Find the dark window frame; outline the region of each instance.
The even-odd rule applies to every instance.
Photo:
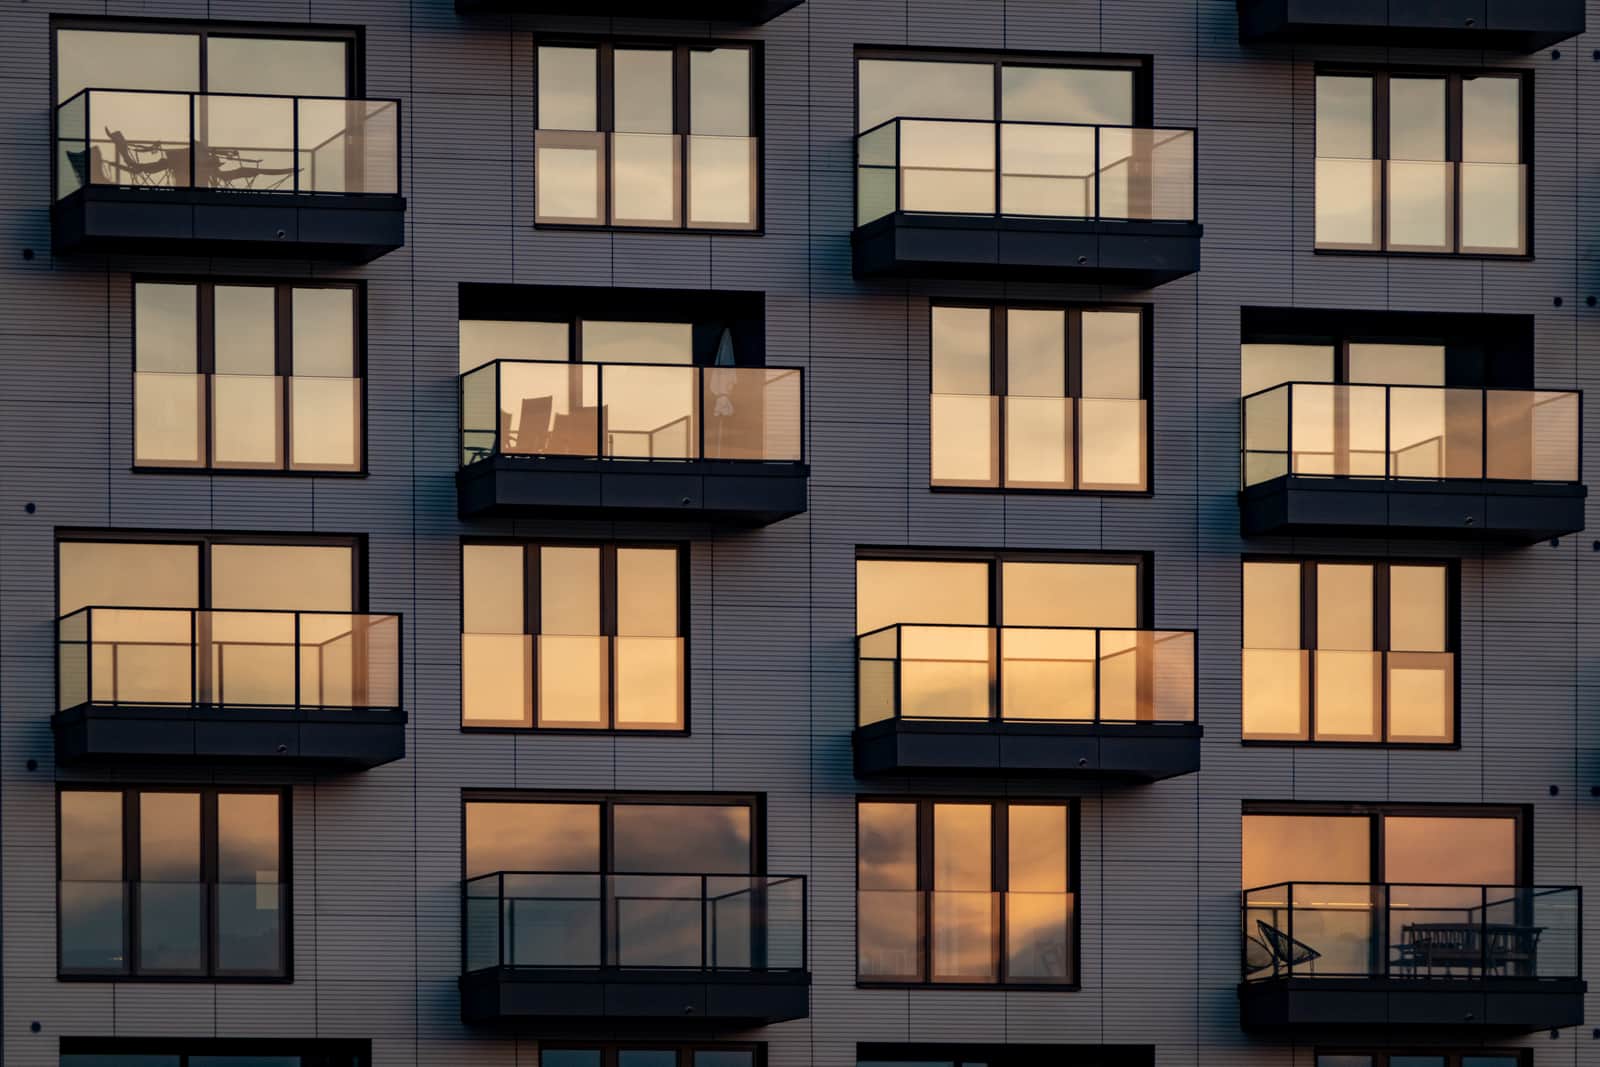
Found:
[[[1153,1045],[1121,1045],[1005,1043],[902,1043],[862,1042],[856,1045],[856,1060],[894,1062],[905,1061],[905,1067],[927,1067],[928,1061],[952,1061],[956,1067],[1056,1067],[1063,1064],[1071,1064],[1077,1067],[1155,1067],[1155,1049]]]
[[[588,539],[469,536],[459,538],[457,557],[457,586],[459,590],[458,633],[465,637],[466,594],[463,551],[469,544],[523,548],[523,633],[536,639],[539,635],[540,581],[538,558],[541,547],[600,549],[600,636],[616,636],[617,610],[616,553],[618,548],[671,549],[677,553],[677,608],[679,636],[683,643],[683,724],[680,728],[650,729],[615,727],[615,651],[609,651],[608,724],[591,728],[540,726],[537,685],[537,661],[535,657],[530,723],[523,725],[466,724],[464,706],[458,715],[458,727],[462,733],[494,733],[587,736],[687,736],[691,735],[692,651],[690,589],[692,548],[688,542],[657,540]]]
[[[689,223],[688,163],[681,158],[677,204],[680,226],[643,226],[611,223],[610,218],[612,199],[612,160],[608,149],[601,190],[604,221],[598,223],[534,222],[534,228],[555,231],[736,236],[762,236],[765,231],[765,159],[766,147],[765,124],[764,43],[758,40],[711,38],[705,40],[627,35],[607,36],[553,33],[537,35],[532,57],[533,123],[535,132],[539,132],[539,50],[543,47],[590,48],[596,50],[596,133],[606,135],[616,132],[614,100],[614,50],[672,51],[673,55],[673,136],[687,136],[690,131],[690,92],[689,53],[737,47],[750,53],[750,137],[756,141],[754,224],[748,228],[691,227]],[[536,158],[534,180],[538,181]]]
[[[1241,807],[1241,818],[1254,815],[1295,816],[1351,816],[1367,818],[1369,822],[1369,870],[1374,878],[1371,884],[1386,884],[1384,826],[1386,817],[1412,817],[1513,819],[1515,823],[1514,857],[1517,870],[1517,887],[1533,885],[1534,859],[1534,823],[1532,807],[1526,805],[1434,802],[1337,802],[1244,800]]]
[[[292,791],[290,786],[242,785],[63,782],[57,784],[55,801],[56,969],[59,981],[260,984],[288,984],[294,981]],[[135,970],[139,949],[140,917],[134,892],[126,889],[123,934],[126,961],[124,972],[67,970],[62,963],[61,878],[62,795],[70,792],[121,793],[123,885],[129,887],[136,883],[140,857],[139,797],[144,793],[190,793],[200,797],[200,884],[206,888],[203,910],[204,970],[199,974],[139,973]],[[279,951],[283,966],[281,973],[221,973],[217,972],[218,912],[216,899],[218,846],[217,798],[220,794],[272,795],[279,798]]]
[[[352,569],[352,615],[369,613],[367,564],[368,558],[366,534],[297,534],[277,532],[263,533],[231,531],[111,530],[62,527],[56,529],[52,560],[52,571],[54,582],[52,610],[60,604],[60,545],[65,542],[88,542],[130,544],[181,544],[198,546],[199,568],[198,586],[200,603],[195,610],[211,610],[212,586],[211,547],[215,545],[254,545],[283,547],[318,546],[345,547],[351,549]]]
[[[669,1051],[676,1054],[678,1067],[694,1067],[696,1052],[750,1052],[752,1067],[766,1067],[766,1045],[761,1043],[691,1042],[671,1041],[653,1042],[631,1041],[607,1041],[577,1042],[563,1041],[540,1042],[540,1050],[565,1051],[594,1051],[600,1053],[600,1067],[617,1067],[618,1053],[622,1051]]]
[[[1009,886],[1009,822],[1006,816],[1012,807],[1066,808],[1068,880],[1068,891],[1074,898],[1071,931],[1070,980],[1062,983],[1014,982],[1004,980],[1007,925],[1003,906],[996,918],[992,943],[996,965],[995,982],[934,981],[930,976],[930,949],[934,918],[932,907],[923,907],[919,929],[919,968],[925,977],[917,981],[863,979],[860,973],[860,919],[857,905],[852,939],[857,960],[855,986],[860,989],[926,989],[1076,992],[1082,988],[1082,938],[1081,807],[1077,797],[939,795],[862,793],[856,795],[850,824],[856,861],[852,875],[856,900],[860,900],[860,809],[863,804],[876,803],[910,805],[916,807],[917,893],[933,892],[933,809],[940,804],[982,804],[990,807],[991,893],[1005,894]]]
[[[599,807],[598,870],[592,873],[604,877],[616,874],[615,852],[614,811],[618,806],[685,805],[716,807],[743,806],[750,812],[750,878],[767,875],[766,794],[742,792],[720,793],[700,791],[676,793],[667,791],[462,789],[459,815],[461,839],[460,866],[463,883],[468,879],[467,807],[471,804],[590,804]],[[702,874],[706,872],[620,872],[624,874]]]
[[[933,317],[936,308],[981,309],[990,311],[990,396],[1006,398],[1008,359],[1006,313],[1011,310],[1065,311],[1066,315],[1066,398],[1081,399],[1082,348],[1081,319],[1083,312],[1137,312],[1141,315],[1140,395],[1146,406],[1144,434],[1145,486],[1139,489],[1080,488],[1082,453],[1077,444],[1078,421],[1074,419],[1074,444],[1071,464],[1073,488],[1010,487],[1004,484],[1007,436],[1004,404],[999,405],[996,451],[997,476],[1001,484],[994,486],[932,484],[931,457],[932,427],[930,419],[930,491],[936,493],[961,493],[1099,497],[1127,500],[1154,496],[1156,490],[1154,364],[1154,307],[1150,304],[1127,303],[1101,304],[1023,300],[989,300],[932,297],[928,302],[929,378],[931,397]]]
[[[1463,134],[1462,81],[1482,77],[1514,78],[1519,84],[1519,147],[1524,173],[1524,232],[1527,246],[1521,253],[1459,252],[1461,227],[1460,168],[1455,169],[1452,180],[1451,237],[1454,247],[1452,251],[1396,250],[1388,249],[1389,189],[1387,166],[1380,166],[1376,210],[1380,248],[1360,249],[1317,246],[1313,231],[1312,252],[1321,255],[1383,256],[1503,261],[1534,260],[1536,211],[1534,75],[1530,69],[1486,67],[1480,70],[1410,65],[1375,65],[1331,62],[1315,64],[1313,72],[1313,119],[1316,111],[1316,79],[1323,76],[1369,77],[1373,80],[1372,159],[1386,164],[1390,158],[1390,104],[1389,83],[1392,78],[1442,78],[1446,81],[1445,162],[1461,162]],[[1312,166],[1318,157],[1314,120]],[[1316,193],[1313,179],[1313,209]]]
[[[50,85],[52,108],[57,97],[58,33],[63,30],[194,35],[199,39],[198,62],[199,85],[195,92],[208,93],[208,42],[211,37],[232,38],[245,37],[295,41],[342,41],[346,43],[346,90],[348,99],[360,99],[365,93],[365,29],[358,25],[307,23],[277,23],[255,20],[232,22],[222,18],[208,20],[57,14],[50,15]]]
[[[1241,653],[1245,648],[1242,631],[1245,608],[1244,569],[1249,563],[1294,564],[1300,565],[1300,651],[1316,652],[1317,608],[1317,564],[1367,565],[1373,567],[1373,652],[1389,652],[1389,571],[1392,565],[1445,568],[1445,652],[1456,656],[1452,679],[1452,736],[1449,742],[1387,741],[1389,729],[1389,688],[1385,671],[1379,710],[1380,739],[1375,741],[1316,740],[1316,695],[1315,656],[1307,656],[1307,737],[1301,739],[1240,737],[1243,746],[1449,751],[1461,749],[1462,611],[1461,569],[1459,560],[1434,557],[1349,557],[1332,555],[1290,556],[1247,552],[1241,556],[1239,606],[1241,625]]]
[[[1444,1067],[1461,1067],[1465,1058],[1473,1056],[1491,1056],[1511,1059],[1520,1067],[1532,1067],[1532,1050],[1528,1048],[1456,1048],[1442,1049],[1435,1047],[1373,1047],[1367,1046],[1348,1048],[1318,1046],[1314,1051],[1313,1067],[1317,1067],[1323,1056],[1371,1056],[1373,1067],[1388,1067],[1392,1056],[1431,1056],[1441,1058]]]
[[[59,1052],[63,1055],[161,1055],[178,1057],[180,1067],[189,1067],[190,1056],[301,1056],[301,1067],[372,1067],[371,1041],[366,1039],[189,1038],[100,1037],[60,1037]]]
[[[1004,616],[1002,565],[1009,562],[1027,563],[1104,564],[1135,566],[1137,575],[1136,629],[1153,629],[1155,571],[1153,554],[1149,552],[1127,552],[1017,549],[921,548],[898,546],[864,546],[857,546],[855,561],[898,561],[934,563],[986,563],[989,567],[988,622],[976,625],[999,627]]]
[[[196,290],[196,374],[206,377],[206,431],[204,437],[205,463],[191,467],[140,464],[134,451],[130,470],[143,474],[164,474],[347,479],[369,477],[369,395],[365,280],[303,279],[149,275],[136,274],[131,278],[129,389],[132,397],[138,371],[138,347],[137,291],[139,284],[193,285]],[[283,466],[278,468],[217,467],[212,463],[216,430],[210,384],[215,372],[215,291],[218,286],[274,289],[275,330],[274,374],[284,378],[293,377],[293,291],[297,289],[343,289],[353,292],[352,337],[353,378],[358,384],[358,469],[352,471],[291,467],[293,433],[292,398],[289,388],[283,389],[278,411],[283,431]],[[129,429],[137,433],[137,407],[133,409]]]

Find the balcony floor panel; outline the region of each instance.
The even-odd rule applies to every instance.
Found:
[[[1241,42],[1283,42],[1505,51],[1528,54],[1586,31],[1586,14],[1584,0],[1337,0],[1237,0]]]
[[[605,1019],[608,1024],[636,1023],[654,1028],[672,1025],[762,1025],[808,1017],[810,974],[802,971],[756,973],[729,971],[617,969],[513,968],[489,968],[468,973],[461,978],[462,1020],[469,1023],[511,1022],[539,1027],[542,1033],[555,1033],[570,1021]]]
[[[644,18],[693,19],[760,24],[800,5],[805,0],[692,0],[664,6],[659,0],[522,0],[456,0],[456,11],[461,14],[495,13]]]
[[[856,776],[923,774],[1054,776],[1106,779],[1148,783],[1199,771],[1202,727],[1192,723],[1045,723],[945,721],[890,719],[857,728],[853,737]]]
[[[1319,1029],[1348,1036],[1354,1031],[1387,1031],[1421,1035],[1464,1031],[1510,1035],[1578,1025],[1584,1021],[1585,982],[1579,979],[1470,978],[1294,978],[1244,982],[1239,987],[1241,1026],[1261,1030],[1293,1028],[1311,1042]]]

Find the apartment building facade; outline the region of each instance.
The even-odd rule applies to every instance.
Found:
[[[1600,1067],[1600,1021],[1584,961],[1600,955],[1581,897],[1600,876],[1600,629],[1590,619],[1600,566],[1584,472],[1589,352],[1600,340],[1599,166],[1600,2],[1574,0],[411,0],[406,4],[318,0],[12,0],[0,16],[7,85],[0,468],[0,1061],[19,1067]]]

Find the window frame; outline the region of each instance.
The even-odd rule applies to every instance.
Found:
[[[653,791],[485,789],[463,788],[459,808],[461,842],[460,867],[462,883],[468,880],[467,807],[472,804],[513,804],[532,805],[573,804],[596,805],[599,810],[598,870],[592,873],[601,877],[616,875],[613,825],[614,811],[618,806],[685,805],[716,807],[743,806],[750,812],[750,877],[765,877],[767,872],[766,797],[761,793],[720,793],[701,791],[681,792]],[[692,874],[700,872],[622,872],[627,875],[672,874]],[[578,1044],[579,1048],[593,1046]]]
[[[470,545],[520,547],[523,551],[523,635],[537,639],[542,632],[538,629],[540,582],[538,557],[541,547],[600,549],[600,636],[616,637],[617,615],[616,552],[618,548],[671,549],[677,553],[677,609],[679,637],[683,644],[682,726],[669,728],[619,728],[615,724],[615,655],[609,653],[608,725],[594,727],[540,726],[536,653],[534,661],[529,721],[519,725],[500,723],[469,724],[458,684],[458,730],[463,733],[500,733],[528,735],[608,737],[629,736],[689,736],[692,732],[692,647],[690,603],[691,544],[665,540],[625,540],[468,536],[457,539],[458,635],[467,636],[464,549]]]
[[[1512,819],[1515,825],[1514,860],[1517,870],[1517,887],[1532,886],[1534,870],[1534,822],[1532,809],[1528,805],[1433,802],[1332,802],[1310,801],[1259,801],[1246,799],[1241,804],[1241,828],[1244,817],[1255,815],[1286,816],[1327,816],[1362,817],[1369,821],[1369,869],[1375,885],[1386,885],[1384,820],[1388,817],[1415,817]]]
[[[64,14],[54,14],[50,15],[49,54],[50,72],[49,83],[52,113],[57,96],[58,34],[62,30],[193,35],[198,38],[198,93],[208,93],[208,40],[213,36],[225,38],[249,37],[296,41],[341,41],[346,43],[346,99],[359,99],[365,94],[365,28],[359,25],[304,23],[283,24],[256,20],[234,22],[222,19],[207,20]]]
[[[190,544],[198,546],[199,566],[198,588],[200,604],[194,610],[209,611],[212,598],[211,547],[215,545],[256,545],[278,547],[341,547],[350,549],[352,562],[352,614],[369,614],[367,566],[367,540],[365,534],[316,534],[298,535],[287,533],[151,531],[57,528],[51,557],[54,583],[52,610],[60,605],[60,545],[65,542],[86,542],[129,544]]]
[[[856,860],[852,872],[854,900],[860,900],[860,811],[863,804],[886,803],[914,806],[916,814],[916,873],[918,894],[933,892],[934,807],[941,804],[983,804],[990,808],[990,871],[991,893],[1006,894],[1010,883],[1009,811],[1013,807],[1066,808],[1068,892],[1074,897],[1071,928],[1071,980],[1060,983],[1012,982],[1004,979],[1007,926],[1003,907],[998,910],[992,941],[997,974],[995,982],[936,981],[927,976],[917,981],[863,979],[860,973],[861,924],[859,903],[856,907],[851,939],[855,955],[855,989],[1032,991],[1076,992],[1082,989],[1082,938],[1081,807],[1077,797],[996,796],[857,793],[851,815],[852,844]],[[919,929],[918,965],[924,976],[930,975],[933,908],[923,907]]]
[[[1519,261],[1534,259],[1536,207],[1534,78],[1532,69],[1486,67],[1479,70],[1419,65],[1376,65],[1341,62],[1317,62],[1312,73],[1312,118],[1317,108],[1317,79],[1324,76],[1371,77],[1373,86],[1372,143],[1373,160],[1386,164],[1390,161],[1390,82],[1393,77],[1443,78],[1446,82],[1445,141],[1445,162],[1461,162],[1463,134],[1462,117],[1462,83],[1469,78],[1486,77],[1514,78],[1519,84],[1519,149],[1524,170],[1524,251],[1517,253],[1460,251],[1461,217],[1460,172],[1457,167],[1452,175],[1451,236],[1453,251],[1388,249],[1389,182],[1387,165],[1379,167],[1376,221],[1381,247],[1372,249],[1318,246],[1313,225],[1312,254]],[[1312,124],[1313,215],[1316,203],[1315,164],[1319,157],[1314,120]]]
[[[536,202],[534,228],[555,231],[736,236],[761,236],[766,231],[764,41],[721,37],[689,41],[682,38],[629,35],[601,36],[555,32],[535,34],[532,61],[532,123],[535,136],[539,131],[539,52],[542,47],[588,48],[596,50],[596,131],[590,131],[604,136],[615,132],[614,54],[616,49],[631,50],[670,51],[673,55],[673,137],[688,137],[690,113],[690,52],[732,48],[746,50],[750,56],[750,134],[756,143],[754,179],[755,209],[750,228],[690,227],[687,153],[680,156],[676,203],[680,225],[645,226],[610,222],[613,195],[612,158],[608,147],[599,195],[605,222],[538,222]],[[535,152],[533,181],[538,183],[537,156]]]
[[[1314,1049],[1312,1067],[1316,1067],[1323,1056],[1368,1056],[1372,1058],[1372,1067],[1388,1067],[1392,1056],[1432,1056],[1442,1058],[1445,1067],[1461,1067],[1465,1057],[1476,1056],[1493,1056],[1511,1059],[1520,1067],[1532,1067],[1532,1050],[1528,1048],[1461,1048],[1365,1046],[1348,1048],[1318,1046]]]
[[[1017,301],[930,297],[927,305],[929,397],[936,395],[932,389],[934,315],[937,308],[989,310],[990,397],[1006,399],[1008,352],[1006,313],[1012,310],[1065,312],[1066,348],[1064,363],[1067,383],[1065,397],[1082,400],[1081,372],[1083,363],[1081,324],[1083,312],[1137,312],[1140,316],[1140,399],[1145,403],[1144,450],[1144,488],[1135,489],[1081,488],[1082,450],[1077,447],[1080,424],[1075,415],[1073,427],[1072,488],[1012,487],[1004,484],[1007,439],[1005,404],[999,404],[995,458],[998,486],[933,484],[932,466],[932,422],[929,418],[929,492],[941,493],[1016,494],[1052,497],[1071,496],[1135,499],[1154,496],[1156,488],[1154,366],[1154,305],[1135,303],[1102,304],[1021,300]]]
[[[137,783],[57,782],[55,801],[55,960],[57,981],[88,982],[272,984],[291,984],[294,980],[293,937],[294,885],[292,822],[293,793],[292,786]],[[68,970],[63,966],[60,886],[62,882],[62,797],[68,792],[121,793],[122,839],[122,880],[125,887],[134,885],[140,857],[139,796],[144,793],[182,793],[200,797],[200,885],[207,887],[203,910],[203,974],[140,973],[135,970],[140,942],[139,910],[131,889],[125,889],[125,916],[122,929],[127,969],[123,972]],[[279,798],[279,953],[283,963],[282,974],[217,974],[218,914],[216,899],[218,844],[217,799],[220,794],[272,795]]]
[[[540,1051],[597,1051],[600,1055],[600,1067],[616,1067],[619,1051],[669,1051],[675,1053],[678,1061],[677,1067],[693,1067],[696,1052],[750,1052],[752,1067],[766,1067],[766,1044],[753,1042],[728,1043],[724,1042],[693,1042],[671,1041],[653,1042],[633,1040],[619,1041],[593,1041],[589,1042],[561,1040],[539,1043]]]
[[[949,1061],[956,1067],[1054,1067],[1058,1064],[1081,1064],[1087,1067],[1155,1067],[1155,1045],[1127,1045],[964,1043],[959,1042],[911,1043],[859,1042],[856,1046],[856,1059],[894,1063],[903,1061],[906,1067],[928,1067],[928,1061]]]
[[[988,565],[988,622],[967,624],[1000,628],[1004,613],[1002,570],[1005,563],[1095,564],[1134,566],[1136,570],[1137,604],[1135,629],[1146,630],[1154,628],[1154,560],[1151,552],[1126,552],[1010,549],[920,548],[900,546],[857,546],[854,564],[868,561],[942,563],[984,563]],[[857,571],[853,569],[851,577],[855,596],[858,600]]]
[[[353,479],[369,477],[369,395],[365,279],[348,280],[315,278],[302,280],[264,277],[237,277],[136,274],[131,277],[129,395],[131,404],[138,375],[138,288],[139,284],[190,285],[196,289],[196,375],[206,378],[204,462],[193,467],[138,463],[135,435],[130,442],[130,471],[141,474],[162,474]],[[352,291],[352,379],[358,383],[358,424],[356,439],[360,459],[356,470],[291,467],[293,428],[291,391],[284,387],[278,408],[283,432],[283,466],[278,468],[219,467],[213,464],[215,428],[211,383],[215,373],[215,291],[218,286],[274,289],[274,374],[285,379],[293,377],[293,291],[297,289],[340,289]],[[130,416],[130,434],[137,435],[137,406]]]
[[[371,1041],[367,1039],[196,1038],[107,1037],[60,1037],[59,1054],[67,1055],[163,1055],[177,1058],[186,1067],[191,1056],[301,1056],[301,1067],[372,1067]]]
[[[1245,746],[1450,751],[1461,750],[1462,614],[1461,566],[1459,560],[1431,557],[1375,557],[1323,555],[1293,556],[1246,552],[1241,556],[1238,610],[1241,628],[1240,656],[1247,650],[1243,636],[1245,605],[1244,573],[1247,563],[1296,564],[1300,566],[1300,652],[1316,652],[1318,564],[1373,566],[1373,651],[1388,653],[1389,649],[1389,570],[1392,565],[1444,567],[1445,575],[1445,652],[1455,656],[1451,691],[1452,701],[1451,740],[1447,742],[1389,741],[1389,687],[1385,671],[1379,715],[1381,738],[1375,741],[1345,740],[1316,740],[1316,709],[1315,656],[1307,656],[1306,738],[1245,737],[1241,720],[1241,744]]]

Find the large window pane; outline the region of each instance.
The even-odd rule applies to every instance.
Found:
[[[858,61],[858,92],[859,130],[864,131],[896,117],[914,117],[991,120],[995,117],[993,64],[986,63],[960,63],[905,60],[863,59]]]
[[[354,290],[341,288],[293,289],[292,378],[290,385],[290,466],[297,469],[354,470],[360,469],[360,382],[356,379]]]
[[[569,359],[570,324],[566,322],[475,320],[461,319],[458,324],[459,370],[464,373],[493,360],[565,361]]]
[[[60,794],[60,911],[59,915],[61,963],[66,970],[122,971],[127,967],[125,940],[126,911],[123,878],[123,816],[122,793],[69,790]]]
[[[1318,76],[1316,80],[1316,245],[1323,247],[1369,248],[1377,246],[1377,210],[1378,172],[1373,159],[1373,133],[1374,79],[1369,76]]]
[[[1305,652],[1301,651],[1301,567],[1299,563],[1245,562],[1243,570],[1243,606],[1242,708],[1244,737],[1259,739],[1304,739],[1308,723]]]
[[[199,608],[199,545],[177,544],[65,541],[58,547],[59,613],[64,616],[89,605],[161,608]]]
[[[207,90],[213,93],[227,93],[325,97],[345,97],[350,93],[346,66],[349,47],[345,41],[210,36],[207,42]]]
[[[199,36],[194,34],[154,33],[64,29],[57,32],[56,76],[58,101],[64,101],[86,88],[194,91],[199,89]]]
[[[914,803],[870,802],[858,804],[858,909],[858,975],[864,979],[916,981],[921,977],[921,930],[923,913],[917,873],[917,807]]]
[[[748,874],[751,869],[751,809],[746,805],[618,804],[613,810],[613,870],[622,873]]]
[[[588,363],[613,362],[688,365],[693,363],[693,324],[685,322],[656,322],[584,320],[580,323],[581,352],[582,360]]]
[[[1058,397],[1066,395],[1066,313],[1058,310],[1008,309],[1007,314],[1007,394],[1013,396]]]
[[[936,804],[933,816],[933,869],[931,975],[934,980],[992,981],[996,977],[995,942],[996,901],[991,880],[991,806],[987,804]]]
[[[354,550],[347,545],[217,544],[211,547],[212,588],[210,606],[215,609],[242,609],[276,611],[349,612],[353,610]]]
[[[675,637],[679,634],[678,577],[679,551],[669,548],[617,548],[617,632],[619,636],[656,637]]]
[[[1384,880],[1398,884],[1516,885],[1518,878],[1516,819],[1510,818],[1384,816]]]
[[[600,634],[600,549],[596,547],[567,547],[545,546],[540,549],[540,634],[586,636]]]
[[[1071,950],[1070,941],[1072,902],[1069,894],[1070,856],[1068,837],[1068,810],[1065,806],[1016,804],[1008,808],[1008,891],[1006,895],[1007,952],[1006,975],[1013,981],[1064,982],[1070,979]]]
[[[135,464],[197,466],[205,463],[205,381],[198,373],[198,286],[186,284],[140,283],[135,286]]]
[[[204,968],[203,931],[205,906],[204,887],[200,879],[200,794],[143,792],[139,798],[140,876],[137,888],[139,928],[139,970],[148,972],[197,973]]]
[[[1081,68],[1025,67],[1007,65],[1002,68],[1002,117],[1005,121],[1133,125],[1134,71],[1128,70]]]
[[[989,564],[982,562],[899,560],[857,560],[857,633],[865,633],[897,623],[988,625],[989,619]]]
[[[1366,651],[1373,649],[1373,566],[1368,564],[1323,564],[1317,564],[1317,648],[1324,650]]]
[[[667,50],[619,49],[613,53],[614,131],[631,133],[660,133],[669,134],[673,132],[673,53]]]
[[[747,136],[751,133],[750,110],[750,50],[742,48],[692,49],[689,55],[690,101],[690,133],[700,135]]]
[[[1247,396],[1283,383],[1292,381],[1333,382],[1335,353],[1331,345],[1322,345],[1245,343],[1241,345],[1241,396]]]
[[[343,288],[297,288],[292,291],[293,331],[293,374],[318,377],[349,377],[355,373],[354,344],[354,290]]]
[[[279,826],[281,802],[278,794],[221,794],[217,798],[217,968],[221,971],[268,973],[280,971],[283,965],[280,943],[282,915]]]
[[[1371,820],[1364,816],[1263,815],[1249,814],[1242,818],[1242,848],[1241,887],[1247,889],[1290,881],[1371,883]]]
[[[470,802],[465,805],[466,876],[470,878],[499,871],[560,872],[600,871],[600,808],[597,804],[520,802],[516,803]]]
[[[1447,609],[1446,568],[1439,566],[1391,565],[1389,574],[1390,650],[1432,652],[1445,650],[1446,645],[1446,613]]]
[[[1371,159],[1373,154],[1373,132],[1372,128],[1374,79],[1369,76],[1319,75],[1316,80],[1316,149],[1318,158]]]
[[[538,130],[590,131],[599,130],[597,96],[598,85],[597,52],[594,48],[565,47],[539,47],[538,52]],[[540,179],[546,177],[541,164]]]
[[[1006,562],[1002,563],[1002,625],[1010,627],[1138,627],[1138,567],[1132,564]]]

